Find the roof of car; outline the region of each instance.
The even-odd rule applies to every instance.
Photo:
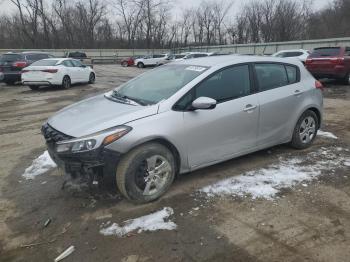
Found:
[[[299,65],[300,62],[298,60],[291,58],[283,58],[259,56],[234,55],[226,55],[224,56],[211,56],[191,59],[183,61],[175,62],[174,63],[178,64],[193,65],[210,67],[217,66],[223,66],[233,64],[253,62],[273,62],[288,63],[295,64]]]

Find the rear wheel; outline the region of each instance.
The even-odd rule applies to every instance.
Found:
[[[64,76],[64,77],[62,81],[62,87],[65,89],[69,89],[71,86],[71,80],[69,76]]]
[[[30,85],[29,88],[32,90],[38,90],[39,88],[39,86]]]
[[[349,85],[350,75],[349,73],[347,73],[344,78],[339,79],[339,83],[345,85]]]
[[[95,74],[94,73],[90,73],[89,80],[88,84],[89,83],[90,84],[94,84],[95,82]]]
[[[140,61],[137,65],[138,68],[143,68],[146,66],[141,62]]]
[[[317,116],[314,111],[308,110],[303,113],[303,114],[299,119],[296,125],[293,133],[293,137],[291,143],[292,146],[297,149],[304,149],[310,146],[313,142],[316,137],[318,129],[319,123],[319,121]]]
[[[136,203],[146,203],[155,200],[165,193],[173,182],[175,175],[175,160],[173,154],[163,145],[156,143],[148,143],[132,150],[122,159],[118,165],[116,175],[117,186],[121,193],[129,200]]]

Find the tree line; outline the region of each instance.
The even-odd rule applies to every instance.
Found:
[[[10,14],[2,14],[0,18],[0,48],[126,48],[174,48],[195,45],[212,45],[299,40],[349,36],[350,28],[350,0],[334,0],[327,6],[316,11],[312,7],[312,0],[251,0],[240,7],[231,0],[204,0],[196,6],[185,8],[176,8],[176,0],[9,0],[16,11]]]

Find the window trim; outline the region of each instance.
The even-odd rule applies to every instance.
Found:
[[[253,62],[252,65],[254,73],[254,76],[256,88],[256,93],[259,93],[268,91],[283,87],[295,84],[300,82],[301,81],[301,77],[300,68],[296,65],[287,63],[279,62],[262,62],[258,61],[260,62]],[[284,67],[286,74],[288,83],[289,84],[276,87],[266,90],[262,90],[260,89],[260,85],[257,76],[256,67],[254,66],[258,64],[274,64],[281,65]],[[297,75],[296,82],[292,83],[290,83],[289,77],[288,75],[286,66],[288,66],[295,67],[297,71]]]
[[[248,66],[250,85],[250,93],[247,95],[239,97],[227,99],[221,101],[217,101],[217,104],[219,104],[230,101],[245,97],[257,93],[257,86],[256,84],[253,70],[254,70],[252,62],[243,62],[245,63],[240,63],[224,67],[210,74],[194,86],[188,91],[179,99],[175,102],[171,109],[174,111],[184,112],[191,111],[189,108],[190,105],[187,105],[185,109],[177,109],[176,106],[182,99],[192,92],[195,92],[198,87],[205,81],[209,79],[216,74],[217,74],[227,69],[234,68],[234,67],[243,66],[247,65]]]

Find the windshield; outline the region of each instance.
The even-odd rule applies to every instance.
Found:
[[[207,70],[207,67],[184,65],[167,65],[156,69],[151,70],[132,80],[124,84],[113,91],[112,97],[117,98],[122,98],[132,100],[139,104],[144,105],[155,104],[163,100],[168,98],[174,94],[184,86]]]
[[[0,57],[0,61],[5,62],[12,62],[17,61],[22,59],[22,56],[18,54],[5,54]]]
[[[57,64],[58,60],[52,59],[48,59],[46,60],[40,60],[36,62],[35,62],[30,66],[55,66]]]

